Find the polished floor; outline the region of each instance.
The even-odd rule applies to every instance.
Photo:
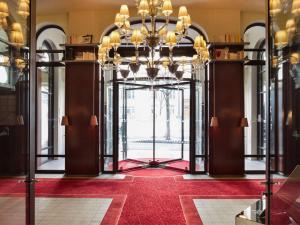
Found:
[[[112,198],[45,198],[37,197],[36,200],[36,225],[100,225],[112,201]],[[24,224],[25,199],[20,197],[0,197],[0,225],[20,225]]]
[[[235,223],[235,216],[238,214],[250,205],[256,202],[259,199],[194,199],[194,203],[201,218],[203,225],[234,225]]]

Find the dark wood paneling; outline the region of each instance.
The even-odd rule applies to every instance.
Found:
[[[66,174],[71,175],[97,175],[99,172],[99,136],[98,127],[94,127],[90,126],[90,118],[94,113],[99,119],[99,82],[98,80],[99,68],[98,64],[92,63],[66,63],[66,113],[69,117],[70,122],[70,126],[66,127]],[[93,100],[94,98],[95,104],[93,108]],[[95,90],[93,90],[93,85],[95,86]],[[94,107],[95,112],[92,111]],[[93,94],[96,96],[93,98]]]
[[[210,90],[209,94],[210,110],[210,118],[215,114],[219,120],[219,127],[215,128],[209,128],[210,132],[209,143],[210,154],[209,165],[209,172],[213,175],[240,175],[244,174],[244,130],[240,126],[241,117],[244,117],[244,108],[243,67],[243,63],[239,62],[212,62],[209,64],[210,78]]]

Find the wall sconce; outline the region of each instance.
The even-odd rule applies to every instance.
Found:
[[[287,116],[286,125],[287,126],[291,126],[293,123],[293,112],[291,111],[289,111]]]
[[[90,126],[98,126],[98,120],[96,115],[92,115],[90,119]]]
[[[277,31],[275,35],[275,45],[278,46],[283,47],[287,45],[288,43],[288,38],[287,31],[285,30],[279,30],[281,31]]]
[[[26,18],[30,15],[30,13],[29,0],[19,0],[17,13],[22,16]]]
[[[215,116],[211,118],[210,127],[219,127],[219,121],[218,117]]]
[[[17,115],[16,120],[17,125],[23,126],[24,124],[24,119],[22,115]]]
[[[239,125],[243,128],[249,127],[248,119],[244,117],[244,118],[241,119],[241,124]]]
[[[277,14],[281,12],[281,5],[279,0],[270,0],[270,13],[272,16],[276,16]]]
[[[9,16],[9,11],[8,6],[6,2],[0,2],[0,18],[4,18]]]
[[[296,15],[294,16],[299,16],[300,14],[300,0],[293,0],[292,7],[292,11],[291,9],[292,14]]]
[[[65,116],[62,117],[61,125],[64,126],[69,126],[70,125],[69,121],[69,117],[65,115]]]

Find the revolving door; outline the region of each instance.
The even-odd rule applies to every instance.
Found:
[[[173,169],[185,171],[193,173],[205,173],[207,166],[207,151],[205,143],[206,112],[205,109],[205,82],[200,79],[201,74],[192,78],[185,78],[179,81],[175,79],[163,77],[152,81],[145,77],[136,79],[132,78],[126,80],[119,78],[115,71],[104,71],[102,75],[101,83],[102,97],[102,114],[100,135],[101,133],[101,143],[100,145],[102,172],[110,173],[148,167],[157,167]]]
[[[188,144],[189,134],[189,126],[185,125],[189,120],[189,101],[190,83],[186,82],[174,87],[174,84],[154,85],[140,84],[119,82],[119,152],[118,156],[119,170],[124,170],[147,166],[157,166],[161,165],[171,167],[177,162],[177,168],[180,164],[182,170],[189,170],[189,148]]]

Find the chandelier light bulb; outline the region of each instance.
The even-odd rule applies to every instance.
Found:
[[[141,0],[138,8],[138,14],[139,14],[144,17],[148,15],[149,13],[149,5],[147,0]]]
[[[173,13],[173,9],[172,5],[171,0],[165,0],[163,3],[162,9],[162,13],[167,17],[168,17]]]
[[[292,6],[292,10],[291,11],[295,16],[299,16],[300,14],[300,0],[293,0]]]
[[[123,18],[128,19],[130,15],[129,14],[129,10],[127,5],[121,5],[120,12],[120,14]]]
[[[178,18],[181,19],[182,19],[188,16],[188,12],[186,7],[185,6],[181,6],[179,9],[179,11]]]
[[[0,18],[8,17],[9,15],[9,11],[8,6],[6,2],[0,2]]]

